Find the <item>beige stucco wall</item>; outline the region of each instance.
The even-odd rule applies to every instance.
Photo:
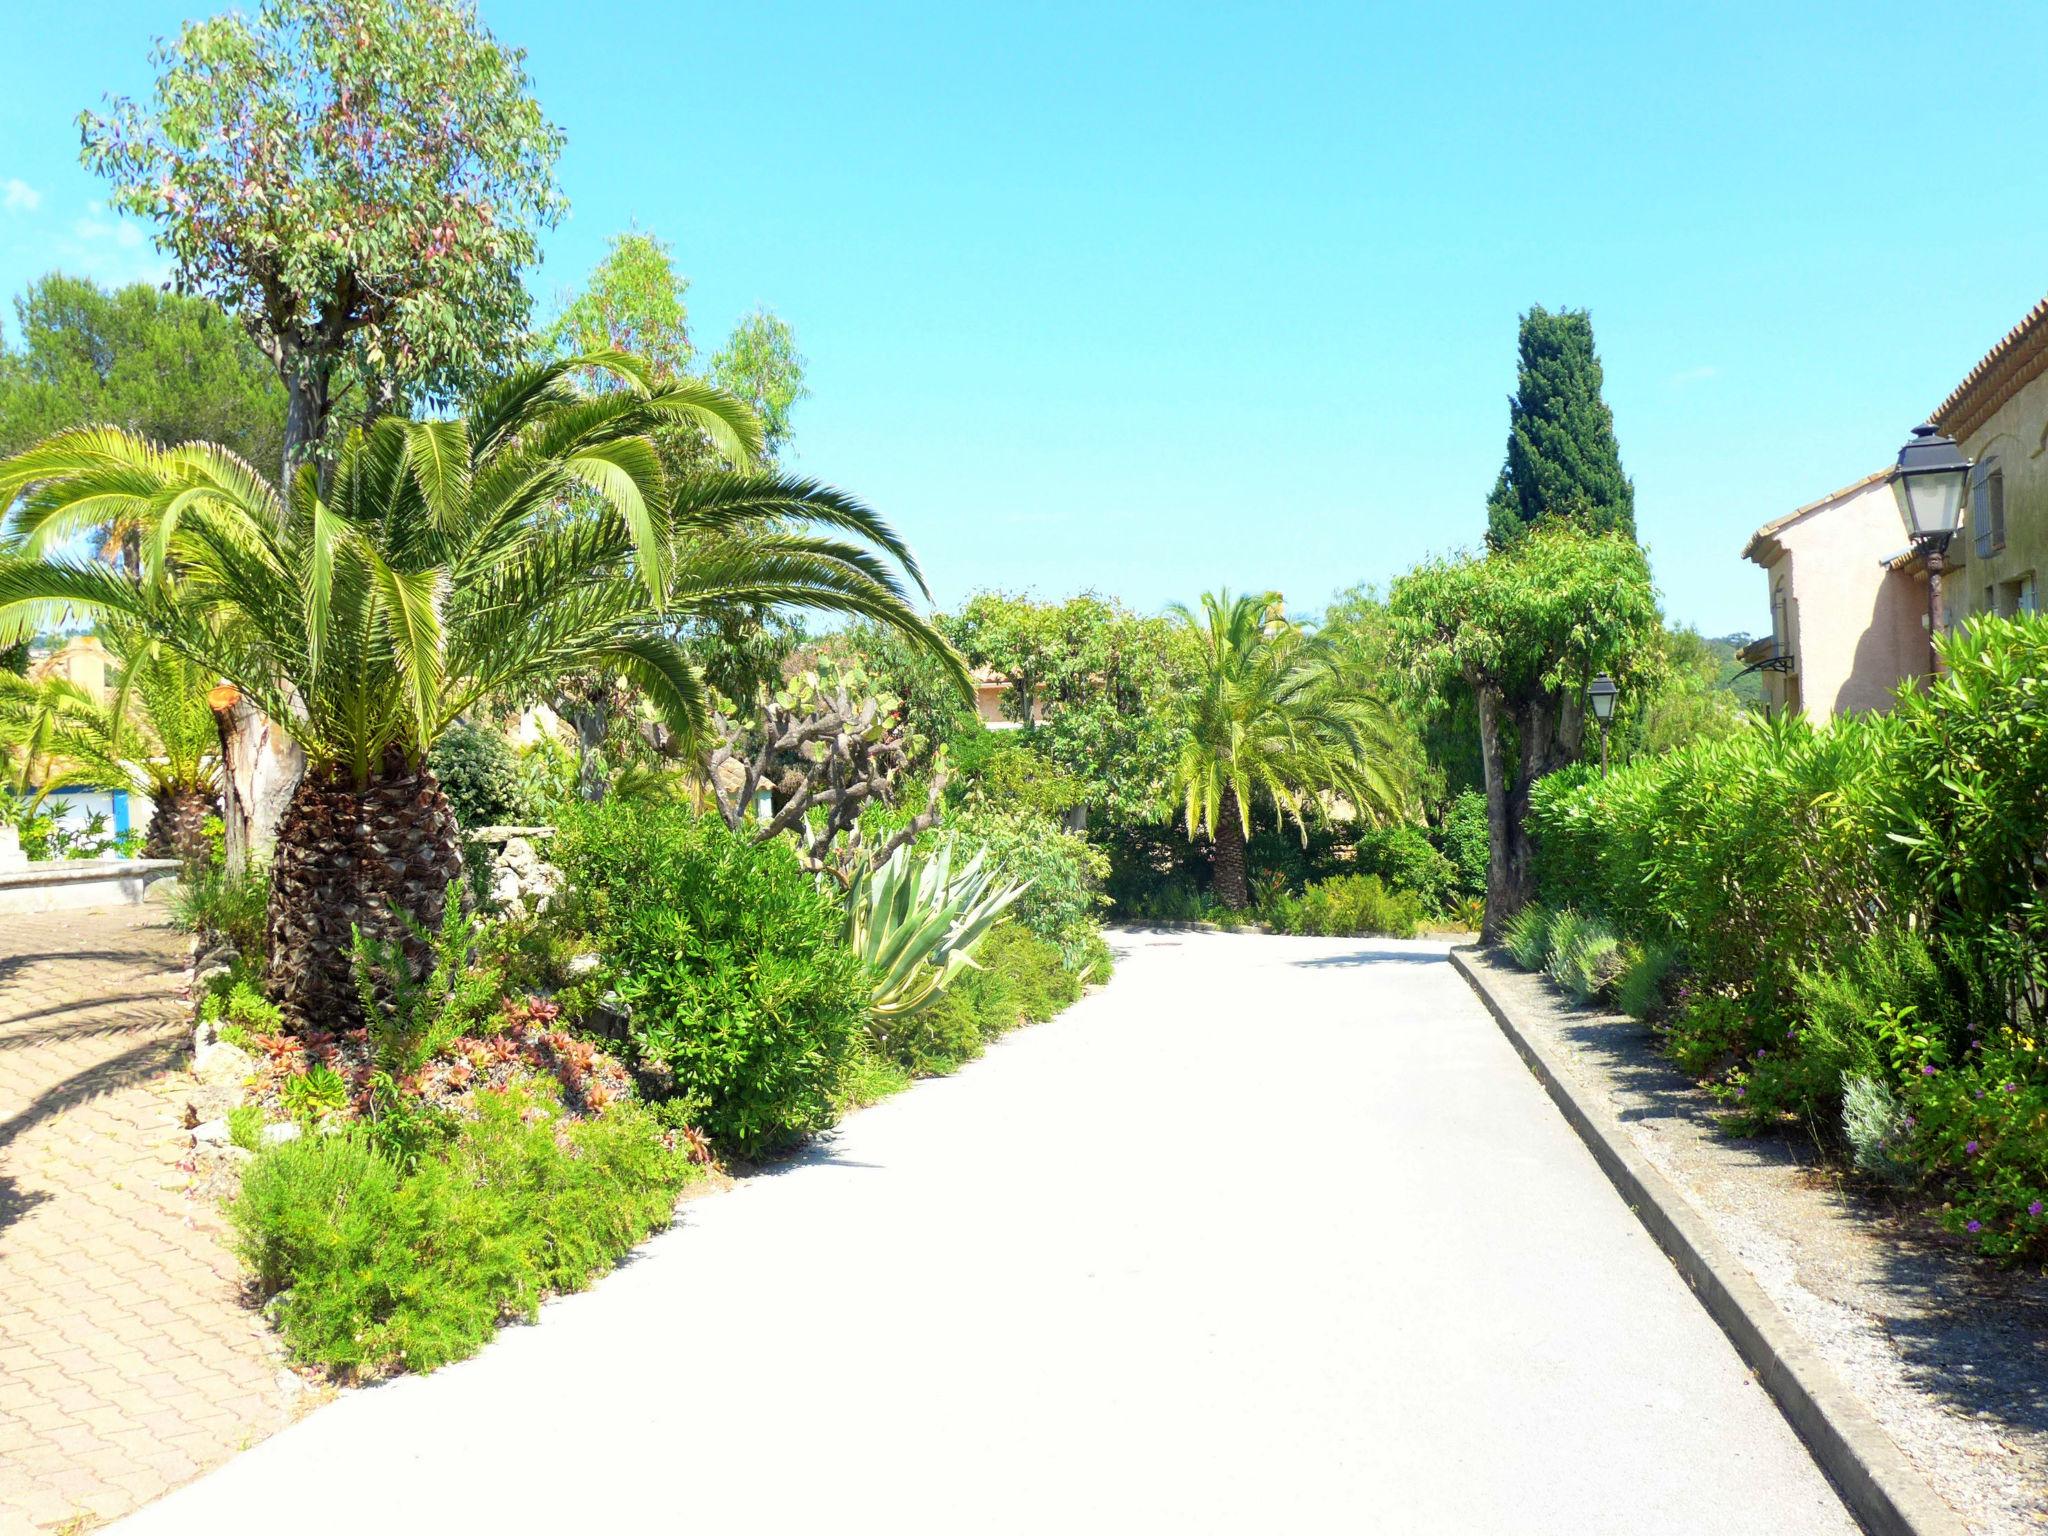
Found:
[[[1959,446],[1979,466],[1994,458],[2004,480],[2006,547],[1981,561],[1975,555],[1975,532],[1967,523],[1950,548],[1950,574],[1944,584],[1944,609],[1954,618],[1986,610],[1988,589],[2029,576],[2048,577],[2048,455],[2044,455],[2044,438],[2048,438],[2048,373],[2027,383]],[[2041,605],[2048,608],[2048,591],[2041,594]]]
[[[1926,670],[1925,585],[1883,564],[1907,545],[1894,497],[1886,484],[1879,482],[1811,511],[1774,534],[1783,552],[1765,572],[1772,592],[1780,575],[1788,578],[1788,645],[1797,665],[1773,692],[1774,703],[1791,702],[1817,722],[1838,714],[1889,708],[1899,682]]]

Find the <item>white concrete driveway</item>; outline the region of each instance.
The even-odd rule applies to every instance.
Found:
[[[687,1207],[686,1220],[592,1292],[561,1301],[466,1365],[349,1396],[121,1526],[124,1532],[646,1531],[1627,1533],[1851,1533],[1855,1527],[1774,1408],[1433,945],[1170,933],[1125,936],[1117,980],[1055,1022],[1014,1035],[974,1066],[855,1117],[811,1159]]]

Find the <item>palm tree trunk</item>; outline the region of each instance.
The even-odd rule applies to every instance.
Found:
[[[267,920],[267,948],[273,997],[300,1028],[342,1029],[360,1023],[360,1006],[350,967],[354,930],[377,940],[401,942],[415,972],[424,976],[431,951],[399,914],[430,934],[440,923],[452,887],[460,900],[461,857],[455,818],[431,770],[394,760],[363,789],[341,776],[310,774],[301,780],[278,831]]]
[[[154,802],[154,809],[143,847],[144,856],[153,859],[176,859],[190,871],[206,863],[209,851],[204,824],[208,817],[219,814],[218,798],[199,788],[166,789]]]
[[[1242,910],[1250,904],[1245,852],[1245,841],[1239,806],[1234,790],[1226,788],[1220,806],[1213,847],[1213,888],[1218,900],[1234,910]]]
[[[225,684],[207,695],[221,739],[225,858],[229,873],[240,874],[251,861],[266,858],[275,842],[280,822],[305,771],[305,758],[297,744],[234,688]]]

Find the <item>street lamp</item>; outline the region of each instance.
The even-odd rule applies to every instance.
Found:
[[[1613,679],[1603,672],[1595,677],[1589,686],[1589,697],[1600,729],[1602,776],[1606,777],[1608,765],[1608,731],[1619,690]]]
[[[1917,427],[1901,450],[1889,478],[1910,542],[1922,558],[1929,575],[1929,615],[1930,677],[1936,669],[1934,644],[1941,613],[1940,594],[1947,547],[1960,525],[1971,464],[1951,439],[1929,423]]]

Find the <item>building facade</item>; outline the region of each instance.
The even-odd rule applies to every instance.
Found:
[[[1771,713],[1802,712],[1817,723],[1839,714],[1888,708],[1900,683],[1924,674],[1928,665],[1926,574],[1907,549],[1902,522],[1885,471],[1879,471],[1764,525],[1751,538],[1742,553],[1766,573],[1771,632],[1739,652],[1741,661],[1761,671]]]
[[[2039,611],[2039,581],[2048,571],[2048,300],[2042,301],[1993,348],[1931,417],[1973,462],[1963,530],[1950,546],[1943,607],[1949,621],[1983,612],[2006,614]]]

